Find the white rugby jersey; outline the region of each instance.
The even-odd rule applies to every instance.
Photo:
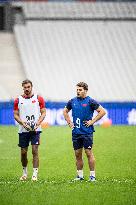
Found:
[[[26,122],[29,121],[34,121],[36,123],[38,120],[41,114],[40,111],[40,107],[38,99],[38,97],[35,93],[31,98],[25,98],[21,96],[18,97],[18,105],[19,115],[22,121]],[[26,130],[23,126],[19,124],[19,133],[26,132],[30,132]],[[39,126],[36,131],[41,131],[41,126]]]

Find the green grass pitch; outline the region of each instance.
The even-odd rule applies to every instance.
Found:
[[[31,146],[29,146],[29,151],[28,155],[29,161],[28,165],[29,177],[26,182],[20,182],[19,179],[22,173],[22,169],[20,161],[20,150],[17,145],[18,141],[17,127],[11,126],[0,126],[0,205],[54,205],[136,205],[136,126],[112,126],[108,128],[103,128],[99,126],[94,127],[96,131],[94,134],[94,146],[93,148],[96,160],[96,173],[97,181],[93,183],[88,182],[89,172],[87,161],[84,153],[84,174],[85,180],[82,182],[74,182],[70,181],[76,176],[76,171],[74,155],[71,139],[71,130],[67,127],[51,127],[44,129],[41,138],[41,144],[39,148],[40,161],[39,176],[39,180],[36,182],[31,182],[32,170],[32,163]]]

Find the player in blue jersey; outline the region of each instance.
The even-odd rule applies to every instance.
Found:
[[[89,168],[90,170],[89,181],[94,181],[96,180],[95,173],[95,159],[92,151],[93,139],[93,135],[94,129],[93,124],[102,118],[106,113],[103,107],[97,102],[93,99],[91,97],[87,96],[88,87],[87,83],[81,82],[76,85],[77,87],[77,97],[73,98],[74,99],[69,100],[63,112],[64,117],[67,122],[67,123],[72,130],[72,135],[73,147],[75,151],[76,162],[77,172],[77,176],[74,180],[82,180],[84,179],[83,170],[83,163],[82,154],[83,148],[84,148],[88,161]],[[69,112],[71,109],[72,111],[73,123],[70,118],[69,113]],[[95,110],[96,110],[98,114],[92,119],[94,111]]]

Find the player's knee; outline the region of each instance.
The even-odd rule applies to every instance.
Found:
[[[91,150],[85,150],[86,155],[88,159],[93,160],[94,160],[94,156]]]
[[[32,154],[33,156],[37,156],[38,154],[38,150],[36,149],[32,149]]]
[[[78,153],[77,155],[76,153],[76,160],[82,160],[82,155]]]
[[[22,156],[27,155],[27,150],[22,148],[21,150],[21,154]]]

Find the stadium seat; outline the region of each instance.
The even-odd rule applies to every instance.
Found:
[[[15,25],[15,32],[18,48],[19,48],[22,60],[27,77],[33,80],[36,91],[46,97],[46,99],[58,101],[62,100],[66,100],[75,95],[75,86],[77,82],[84,81],[88,83],[90,89],[89,94],[93,97],[100,101],[133,101],[135,98],[135,81],[136,71],[135,67],[136,51],[135,53],[136,41],[135,35],[136,31],[136,22],[124,21],[77,21],[27,21],[27,25]]]

